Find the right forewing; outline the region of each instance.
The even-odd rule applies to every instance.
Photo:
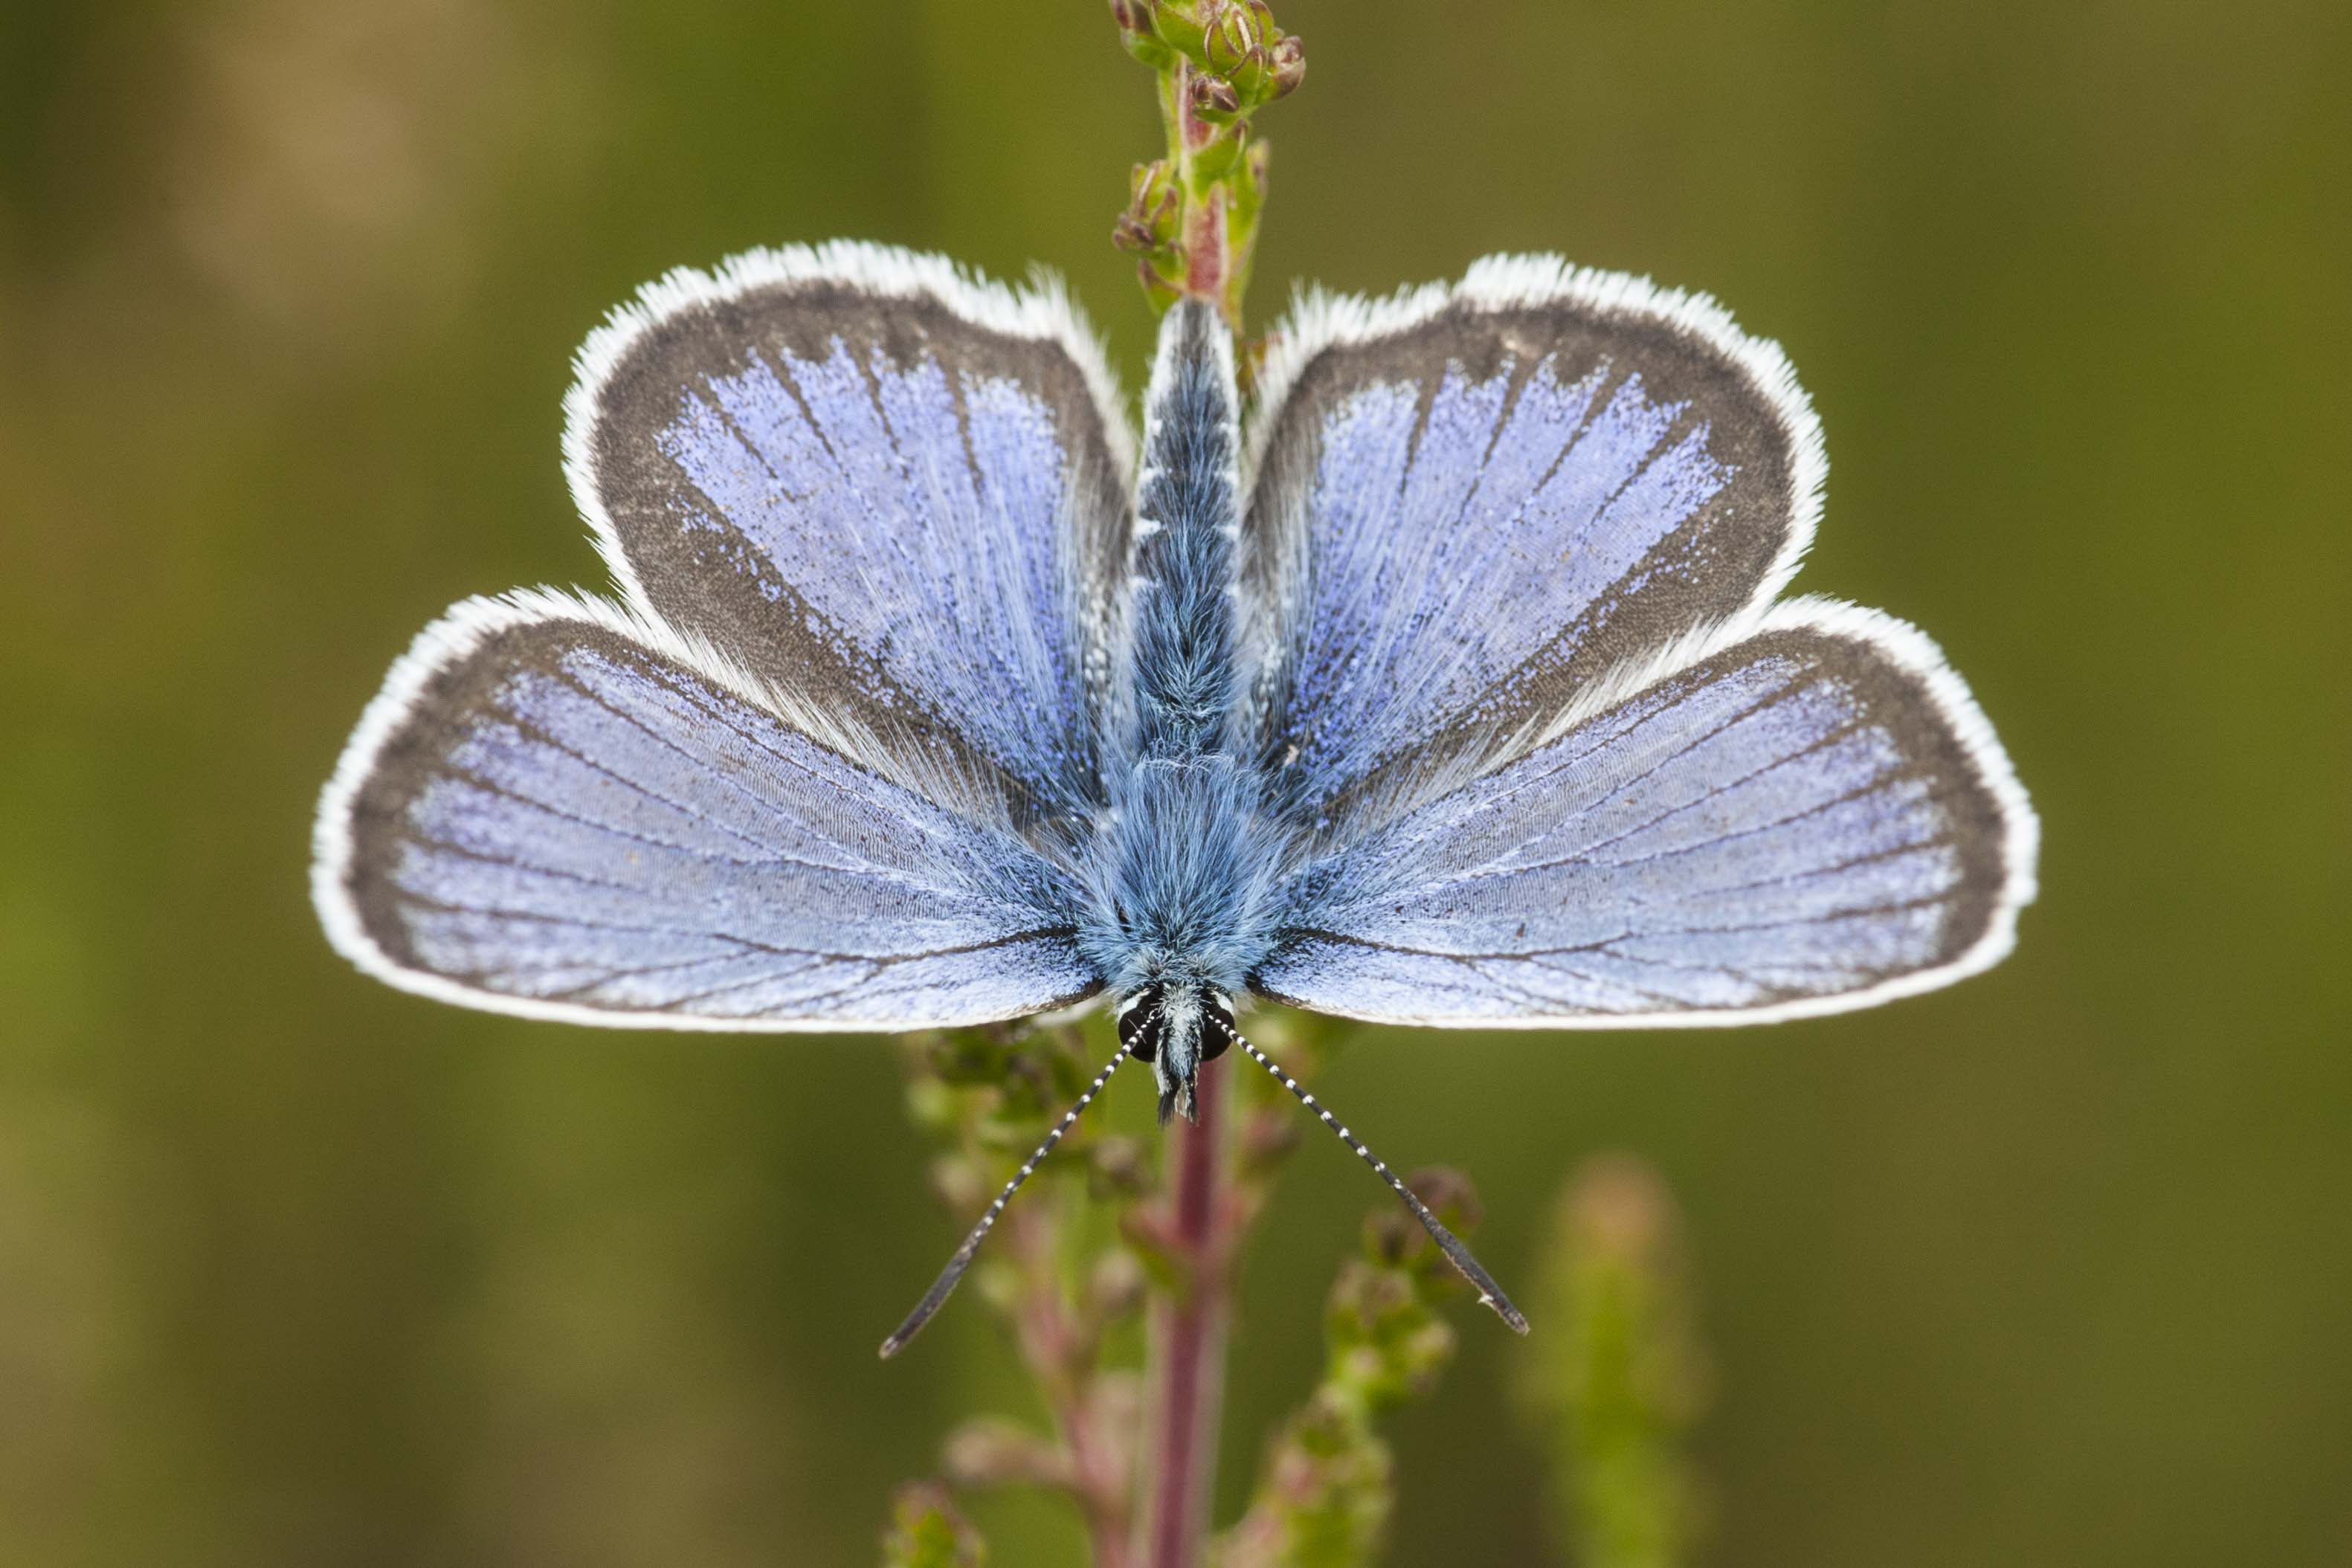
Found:
[[[1538,257],[1481,261],[1459,285],[1380,302],[1310,298],[1277,333],[1250,441],[1255,474],[1243,538],[1243,592],[1258,673],[1260,737],[1280,798],[1302,822],[1346,836],[1461,765],[1478,772],[1512,754],[1535,724],[1612,672],[1654,662],[1685,638],[1759,614],[1786,583],[1812,534],[1824,465],[1816,421],[1778,347],[1742,333],[1713,302]]]

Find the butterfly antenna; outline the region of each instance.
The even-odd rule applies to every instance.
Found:
[[[879,1354],[886,1360],[906,1346],[947,1301],[970,1266],[984,1239],[1015,1194],[1101,1092],[1109,1078],[1129,1053],[1124,1047],[1118,1050],[984,1212],[922,1299],[899,1326],[881,1344]]]
[[[1468,1249],[1398,1176],[1308,1092],[1276,1063],[1213,1011],[1207,1020],[1225,1034],[1228,1040],[1271,1073],[1395,1192],[1448,1259],[1477,1291],[1480,1301],[1493,1309],[1511,1329],[1523,1335],[1529,1332],[1529,1322]]]

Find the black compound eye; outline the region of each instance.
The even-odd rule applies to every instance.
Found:
[[[1213,994],[1203,1003],[1204,1015],[1200,1056],[1202,1061],[1213,1061],[1228,1051],[1235,1028],[1230,1006]]]
[[[1122,1048],[1138,1060],[1149,1063],[1156,1061],[1162,1029],[1159,989],[1155,986],[1139,993],[1121,1009],[1117,1025],[1118,1040]]]

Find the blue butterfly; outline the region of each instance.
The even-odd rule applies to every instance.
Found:
[[[2037,822],[1990,725],[1927,638],[1883,613],[1783,593],[1814,531],[1826,465],[1815,416],[1777,346],[1743,335],[1711,300],[1541,258],[1490,257],[1461,281],[1376,302],[1308,295],[1278,329],[1245,412],[1227,331],[1205,304],[1181,302],[1163,320],[1138,449],[1098,343],[1055,286],[1010,291],[930,256],[840,244],[751,254],[652,284],[586,341],[566,405],[565,469],[620,600],[536,590],[463,601],[422,633],[366,712],[323,796],[315,835],[314,898],[330,939],[361,968],[406,990],[504,1013],[604,1025],[754,1030],[898,1030],[972,1025],[1112,1000],[1121,1045],[1055,1138],[1129,1055],[1153,1065],[1162,1116],[1192,1113],[1199,1067],[1233,1045],[1279,1072],[1234,1027],[1242,996],[1392,1024],[1549,1028],[1726,1025],[1843,1011],[1950,983],[2001,958],[2034,886]],[[1515,1328],[1517,1309],[1404,1186],[1335,1122]],[[1013,1188],[1007,1186],[886,1354],[942,1301]]]

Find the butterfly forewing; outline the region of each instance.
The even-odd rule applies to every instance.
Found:
[[[1313,869],[1295,888],[1291,936],[1257,977],[1262,990],[1315,1009],[1407,1023],[1499,1026],[1722,1023],[1838,1010],[1932,987],[1990,966],[2010,948],[2017,907],[2032,896],[2034,821],[1989,725],[1927,640],[1898,622],[1848,607],[1798,601],[1771,610],[1762,625],[1573,727],[1565,736],[1391,822]]]
[[[1711,303],[1544,261],[1496,258],[1476,266],[1462,284],[1380,304],[1310,299],[1276,335],[1265,407],[1252,433],[1257,476],[1244,527],[1244,595],[1255,616],[1262,745],[1286,797],[1326,831],[1345,834],[1365,799],[1384,800],[1491,755],[1604,674],[1642,661],[1698,628],[1752,612],[1783,585],[1811,535],[1823,465],[1815,422],[1777,349],[1739,334]]]
[[[681,272],[649,288],[583,348],[565,443],[573,487],[627,593],[644,609],[740,663],[782,696],[793,719],[924,792],[960,794],[942,776],[1012,798],[1017,814],[1066,814],[1096,793],[1095,722],[1110,677],[1118,577],[1129,551],[1132,452],[1098,349],[1058,292],[1019,293],[968,281],[944,262],[864,246],[739,256],[717,276]]]
[[[1097,983],[1071,944],[1070,893],[1059,874],[1008,831],[963,819],[799,734],[706,653],[609,606],[532,595],[520,601],[472,601],[423,635],[363,722],[321,808],[314,891],[331,938],[362,967],[408,989],[499,1010],[588,1022],[715,1028],[903,1029],[996,1020],[1076,1001]]]
[[[1244,601],[1252,618],[1256,734],[1270,788],[1308,849],[1287,890],[1284,934],[1253,980],[1264,992],[1323,1010],[1402,1022],[1503,1025],[1732,1022],[1855,1006],[1983,968],[2008,948],[2016,908],[2031,896],[2034,821],[1990,728],[1927,639],[1885,616],[1802,602],[1772,607],[1812,537],[1825,468],[1816,420],[1778,347],[1744,335],[1713,302],[1538,258],[1490,258],[1459,284],[1378,304],[1310,299],[1278,338],[1252,444],[1256,474],[1244,534]]]

